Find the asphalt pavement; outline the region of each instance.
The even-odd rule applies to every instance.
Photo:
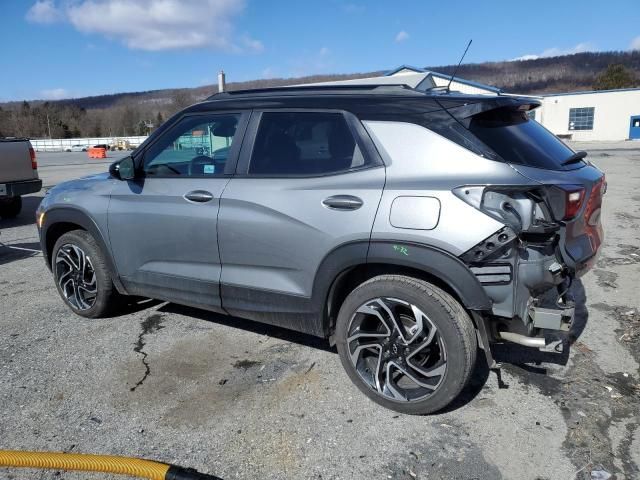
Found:
[[[129,154],[131,152],[123,151],[109,151],[105,159],[90,159],[86,152],[36,152],[39,174],[43,181],[43,188],[45,189],[63,181],[70,179],[107,171],[111,163]]]
[[[81,319],[62,304],[39,250],[34,213],[43,193],[25,197],[23,213],[15,220],[0,220],[0,448],[98,453],[136,456],[187,466],[228,479],[557,479],[640,478],[640,302],[638,292],[640,273],[640,144],[580,144],[592,152],[591,159],[606,172],[609,186],[604,205],[605,244],[596,268],[573,286],[580,309],[574,330],[579,337],[569,353],[544,352],[515,346],[497,346],[495,354],[505,364],[500,376],[488,370],[481,357],[471,385],[449,409],[433,416],[404,416],[375,405],[360,393],[343,371],[337,354],[325,341],[248,321],[155,301],[132,303],[121,316],[98,320]],[[109,163],[127,152],[111,152],[108,160],[88,160],[85,153],[39,153],[38,160],[45,188],[67,179],[107,170]],[[117,478],[97,474],[0,469],[0,479],[96,479]]]

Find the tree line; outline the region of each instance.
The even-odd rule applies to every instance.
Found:
[[[607,89],[602,87],[619,88],[640,87],[640,50],[631,52],[588,52],[556,57],[517,61],[491,62],[461,65],[456,76],[497,87],[509,93],[534,94],[560,93],[585,90]],[[456,65],[428,67],[431,70],[449,75],[453,73]],[[618,81],[607,81],[607,76],[616,76],[616,72],[606,72],[614,66],[618,71]],[[620,77],[619,73],[620,69],[625,70]],[[600,79],[604,74],[605,80]]]
[[[0,108],[0,137],[57,138],[105,137],[147,135],[165,121],[169,116],[194,102],[189,92],[178,92],[160,105],[120,101],[110,107],[96,108],[86,108],[71,101],[59,102],[42,101],[30,102],[25,101]]]
[[[106,95],[54,101],[35,100],[0,104],[0,137],[57,138],[107,137],[142,135],[148,135],[172,115],[186,107],[217,93],[217,84],[194,88],[163,90]],[[373,72],[369,74],[319,75],[300,78],[258,80],[232,83],[228,85],[229,89],[249,89],[301,83],[310,83],[340,79],[348,79],[381,74],[383,72]]]
[[[191,104],[200,101],[217,92],[216,84],[194,88],[162,90],[105,95],[56,101],[11,102],[0,105],[0,136],[12,136],[36,138],[112,137],[116,136],[147,135],[173,114]],[[630,52],[610,52],[582,53],[564,56],[520,61],[490,62],[461,65],[457,73],[459,77],[500,88],[509,93],[532,94],[557,93],[583,90],[640,87],[640,51]],[[296,78],[278,78],[229,83],[228,90],[261,88],[377,76],[385,72],[377,71],[363,73],[318,75]],[[455,65],[430,67],[425,69],[452,75]]]

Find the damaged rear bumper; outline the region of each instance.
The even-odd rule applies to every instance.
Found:
[[[492,302],[491,312],[486,312],[488,341],[497,342],[507,341],[530,347],[540,348],[561,337],[569,331],[574,320],[575,306],[568,292],[576,272],[568,267],[561,257],[555,233],[551,230],[543,235],[530,236],[518,234],[509,227],[505,227],[464,254],[461,258],[475,275]]]

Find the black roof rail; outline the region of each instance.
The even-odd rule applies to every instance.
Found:
[[[292,94],[302,94],[312,92],[322,93],[341,92],[353,92],[382,93],[390,91],[420,92],[405,84],[359,84],[337,85],[318,85],[310,84],[308,85],[282,86],[240,90],[234,90],[216,93],[207,98],[206,100],[217,100],[237,96],[267,94],[273,93]]]

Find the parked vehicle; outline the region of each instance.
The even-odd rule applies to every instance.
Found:
[[[0,138],[0,218],[13,218],[20,214],[22,207],[22,195],[40,191],[43,182],[38,178],[36,155],[29,140],[24,138]]]
[[[68,152],[86,152],[89,147],[89,145],[81,144],[75,144],[77,145],[73,145],[67,149],[65,150]]]
[[[131,144],[128,140],[118,139],[113,142],[110,146],[111,150],[115,151],[132,150]]]
[[[43,253],[63,301],[78,315],[93,318],[107,314],[122,295],[137,295],[170,301],[276,325],[322,337],[336,345],[346,373],[365,394],[380,404],[403,413],[424,414],[444,408],[460,393],[473,372],[479,337],[490,365],[494,364],[489,343],[507,341],[538,348],[567,331],[573,320],[573,302],[567,293],[570,282],[593,266],[603,235],[599,212],[606,183],[603,173],[526,115],[540,103],[532,98],[419,91],[399,86],[315,87],[221,93],[190,107],[159,128],[131,155],[111,165],[111,172],[65,183],[50,190],[39,208],[39,229]]]

